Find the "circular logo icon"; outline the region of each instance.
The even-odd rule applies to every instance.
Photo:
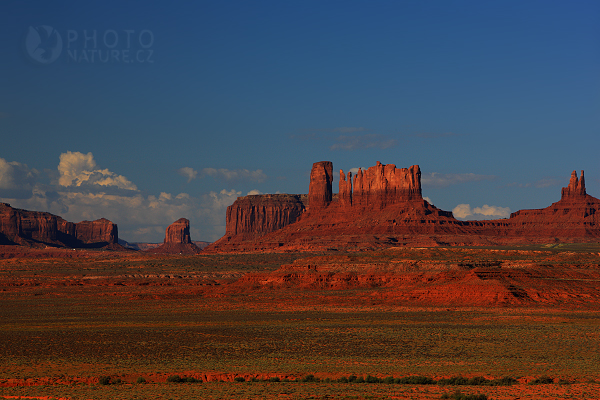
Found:
[[[35,27],[30,26],[25,39],[25,48],[27,53],[32,60],[41,64],[49,64],[55,61],[61,54],[63,45],[62,39],[58,31],[51,27],[46,25]]]

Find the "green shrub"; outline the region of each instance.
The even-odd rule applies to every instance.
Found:
[[[346,377],[342,377],[337,379],[337,382],[342,383],[348,383],[349,381],[350,380]]]
[[[390,384],[394,384],[395,382],[395,378],[393,376],[389,376],[383,379],[383,383]]]
[[[302,382],[320,382],[320,379],[311,374],[306,376],[302,379]]]
[[[542,376],[530,382],[530,384],[550,384],[554,383],[554,379],[548,376]]]
[[[399,384],[416,385],[425,385],[434,384],[437,382],[431,378],[423,376],[407,376],[409,377],[397,378],[395,379],[395,383]]]
[[[185,377],[183,378],[178,375],[172,375],[167,378],[167,382],[172,383],[200,383],[203,381],[192,377]]]
[[[111,377],[109,376],[101,376],[99,379],[99,384],[102,385],[107,385],[111,384]]]
[[[172,383],[180,383],[182,382],[182,378],[178,375],[172,375],[168,377],[166,381]]]
[[[472,386],[478,386],[487,385],[489,382],[486,378],[480,376],[476,377],[470,378],[466,384]]]
[[[382,380],[376,377],[369,375],[368,375],[365,380],[366,383],[381,383],[382,381]]]
[[[136,381],[137,384],[145,384],[147,382],[145,378],[143,377],[138,377],[138,379]]]
[[[353,383],[355,383],[357,381],[357,377],[356,375],[352,375],[348,377],[348,382]]]
[[[272,377],[268,379],[268,382],[279,382],[281,381],[279,377]]]
[[[236,382],[245,382],[245,378],[243,377],[235,377],[234,380]]]
[[[469,381],[468,379],[460,376],[456,376],[458,377],[453,377],[446,379],[440,379],[437,383],[440,385],[467,385]]]
[[[519,382],[515,378],[509,377],[503,377],[501,378],[500,378],[489,381],[489,385],[494,386],[510,386]]]

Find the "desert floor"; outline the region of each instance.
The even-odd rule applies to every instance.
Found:
[[[462,398],[470,394],[484,395],[489,399],[600,399],[600,245],[543,245],[507,248],[397,248],[368,252],[179,255],[159,256],[144,253],[70,250],[26,250],[4,246],[0,252],[0,398],[75,399],[417,399]],[[406,383],[409,376],[428,380],[427,384]],[[176,382],[175,375],[190,382]]]

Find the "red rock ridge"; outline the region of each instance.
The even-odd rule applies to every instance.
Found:
[[[422,200],[421,183],[421,172],[418,165],[414,165],[409,168],[404,168],[398,169],[394,164],[389,164],[385,165],[378,161],[376,165],[365,170],[359,169],[357,173],[354,177],[354,192],[350,194],[351,201],[351,205],[355,207],[364,207],[372,209],[382,209],[390,205],[415,200]],[[345,192],[353,189],[350,187],[346,187]]]
[[[118,230],[117,225],[104,218],[92,221],[84,221],[74,224],[75,237],[79,242],[86,244],[98,243],[99,242],[110,244],[114,244],[118,243]]]
[[[313,165],[309,198],[318,203],[316,207],[309,202],[308,212],[295,220],[278,220],[277,224],[268,221],[283,205],[277,201],[270,203],[270,213],[262,213],[259,225],[248,223],[240,225],[239,221],[254,221],[250,208],[237,208],[235,221],[228,212],[226,236],[208,247],[208,251],[266,251],[276,249],[282,251],[352,248],[361,249],[391,246],[482,245],[595,241],[600,237],[600,201],[586,193],[583,175],[578,180],[576,172],[572,174],[568,187],[563,188],[561,200],[544,209],[517,211],[508,219],[485,221],[460,221],[455,219],[451,212],[440,210],[423,200],[421,189],[421,172],[417,165],[407,168],[398,169],[392,164],[384,165],[380,163],[364,171],[359,170],[352,185],[352,174],[340,171],[340,186],[339,196],[327,197],[331,187],[329,176],[330,163],[320,162]],[[254,202],[260,203],[262,197],[258,195]]]
[[[100,247],[118,243],[118,234],[117,225],[104,218],[96,221],[83,221],[79,223],[69,222],[58,216],[45,212],[31,211],[14,208],[5,203],[0,203],[0,231],[4,238],[0,242],[7,244],[17,244],[31,246],[39,246],[48,245],[64,247]]]
[[[304,213],[307,201],[306,195],[274,194],[269,194],[265,195],[251,195],[243,197],[239,197],[232,205],[227,208],[226,219],[226,236],[231,237],[236,236],[240,236],[246,239],[256,237],[274,231],[278,230],[294,222]]]

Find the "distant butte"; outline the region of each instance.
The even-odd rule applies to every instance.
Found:
[[[29,247],[43,247],[47,246],[79,248],[100,248],[123,249],[118,243],[118,230],[117,225],[104,218],[93,221],[84,221],[77,223],[69,222],[60,217],[47,212],[31,211],[14,208],[6,203],[0,203],[0,244],[11,245],[21,245]]]
[[[196,254],[201,252],[201,249],[191,241],[190,230],[190,223],[188,219],[181,218],[167,227],[163,244],[155,248],[148,249],[147,251],[152,253],[173,254]]]
[[[440,210],[423,199],[421,188],[421,172],[418,164],[407,168],[397,168],[392,164],[378,164],[365,170],[360,169],[355,175],[339,170],[339,194],[332,194],[332,162],[323,161],[312,164],[308,195],[260,195],[240,197],[227,209],[226,235],[205,250],[209,252],[264,251],[304,251],[334,249],[363,250],[394,246],[487,245],[597,241],[600,237],[600,201],[586,193],[583,170],[580,178],[573,172],[568,186],[562,189],[561,200],[543,209],[516,211],[508,219],[477,221],[460,221],[454,218],[451,212]]]

